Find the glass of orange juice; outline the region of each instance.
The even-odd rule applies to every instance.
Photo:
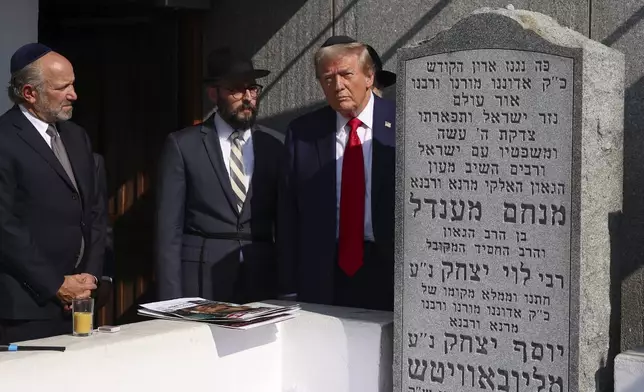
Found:
[[[92,335],[93,327],[94,298],[87,298],[85,299],[72,299],[73,334],[75,336],[83,336],[83,337]]]

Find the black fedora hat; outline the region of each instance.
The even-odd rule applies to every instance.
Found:
[[[384,87],[388,87],[396,83],[396,74],[389,71],[383,70],[383,66],[382,61],[380,57],[373,47],[366,45],[368,51],[373,61],[376,73],[375,74],[375,78],[378,84],[382,85]]]
[[[251,59],[246,57],[240,53],[236,52],[229,47],[224,47],[213,50],[207,57],[207,75],[204,80],[205,82],[214,83],[225,80],[234,81],[257,79],[268,75],[271,71],[260,69],[255,69]]]

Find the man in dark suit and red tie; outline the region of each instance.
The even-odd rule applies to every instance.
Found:
[[[335,36],[328,39],[315,55],[315,71],[328,103],[325,107],[295,119],[287,130],[285,145],[287,151],[280,197],[280,241],[280,292],[286,297],[295,294],[299,301],[383,310],[393,310],[394,267],[395,105],[374,95],[371,90],[374,80],[374,65],[366,46],[346,36]]]
[[[269,75],[269,70],[254,69],[251,59],[227,47],[214,50],[208,57],[207,92],[218,110],[202,123],[170,134],[167,139],[160,162],[157,196],[156,227],[156,270],[159,299],[197,296],[220,301],[243,303],[273,298],[277,295],[277,274],[275,243],[275,229],[277,212],[278,176],[283,156],[283,143],[278,133],[256,123],[262,86],[256,80]]]
[[[95,194],[95,172],[90,140],[85,130],[70,121],[77,96],[74,87],[75,78],[72,65],[65,57],[38,43],[31,43],[19,48],[11,58],[11,79],[9,83],[9,96],[15,105],[0,117],[0,344],[71,333],[72,327],[69,305],[74,298],[87,298],[96,286],[103,267],[105,220],[99,217],[104,207]]]

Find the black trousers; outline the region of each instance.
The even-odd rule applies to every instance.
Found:
[[[237,279],[234,281],[231,302],[239,304],[243,304],[248,302],[252,300],[248,292],[248,288],[246,286],[246,278],[247,280],[246,271],[247,269],[243,262],[240,262],[238,268]]]
[[[0,320],[0,344],[5,345],[12,343],[28,340],[38,339],[53,336],[68,334],[72,334],[72,322],[71,315],[67,314],[61,314],[60,318],[45,320],[8,320],[4,319]]]
[[[333,290],[334,298],[333,305],[340,306],[389,311],[393,311],[394,272],[392,255],[383,255],[374,242],[365,241],[364,248],[363,264],[353,277],[349,277],[339,266],[337,252],[335,257]]]

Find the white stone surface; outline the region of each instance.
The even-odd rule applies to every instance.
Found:
[[[20,343],[38,345],[60,345],[68,347],[65,352],[24,352],[0,353],[0,391],[26,391],[45,390],[49,392],[156,391],[198,390],[247,392],[378,392],[391,391],[392,351],[392,313],[303,304],[303,311],[294,319],[245,331],[231,330],[199,323],[155,320],[121,326],[119,333],[99,333],[87,338],[60,336]]]
[[[280,329],[283,354],[283,383],[285,392],[390,392],[392,388],[393,329],[391,312],[370,311],[350,308],[341,308],[307,304],[303,308],[308,310],[299,317],[281,324]]]
[[[615,362],[615,387],[614,392],[637,392],[644,391],[644,347],[640,347],[633,350],[625,351],[617,356]]]
[[[173,321],[152,320],[123,326],[119,333],[98,333],[88,338],[59,336],[20,344],[61,345],[68,347],[65,352],[32,352],[0,353],[0,391],[95,391],[175,391],[195,388],[226,391],[280,391],[280,347],[275,326],[246,331],[230,331],[201,324]]]

